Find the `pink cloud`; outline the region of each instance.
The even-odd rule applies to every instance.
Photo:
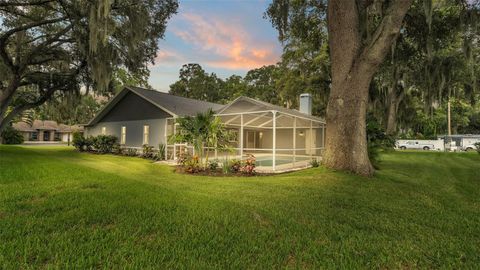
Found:
[[[201,50],[209,53],[213,53],[219,60],[209,60],[205,63],[214,67],[232,69],[250,69],[276,63],[280,57],[274,51],[275,44],[262,43],[254,40],[245,29],[238,25],[228,24],[213,17],[206,18],[193,13],[183,13],[181,19],[189,26],[181,29],[177,28],[172,29],[173,33],[185,41],[190,43],[197,47]]]
[[[153,66],[173,64],[174,65],[179,62],[184,61],[183,57],[176,52],[172,50],[168,49],[161,49],[157,54],[157,55],[154,60],[156,62]]]

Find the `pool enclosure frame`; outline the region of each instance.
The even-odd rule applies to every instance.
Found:
[[[270,158],[267,165],[262,165],[262,161],[258,161],[257,170],[268,172],[286,171],[298,168],[308,167],[312,159],[320,160],[323,154],[325,142],[325,120],[316,117],[299,113],[291,113],[289,109],[281,110],[261,110],[219,113],[215,115],[220,118],[225,125],[227,129],[237,130],[238,134],[236,141],[232,142],[232,149],[234,153],[205,148],[204,151],[210,151],[209,156],[215,159],[244,159],[249,154],[254,154],[258,160],[264,157]],[[167,118],[165,130],[166,154],[168,159],[176,160],[178,152],[186,149],[194,154],[193,147],[183,143],[169,144],[168,137],[178,131],[174,120],[178,117]],[[253,148],[251,140],[253,133]],[[271,134],[270,140],[267,136]]]

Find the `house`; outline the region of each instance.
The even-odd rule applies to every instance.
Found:
[[[166,144],[166,155],[168,159],[175,159],[180,149],[187,149],[191,152],[191,146],[183,144],[169,144],[168,137],[176,132],[175,118],[196,114],[212,109],[228,128],[237,134],[236,139],[232,143],[233,152],[220,152],[213,149],[205,149],[211,152],[210,156],[220,160],[234,158],[244,158],[246,154],[254,154],[257,158],[257,166],[264,169],[275,171],[307,166],[312,159],[320,159],[324,148],[325,136],[325,120],[311,115],[312,98],[310,94],[301,94],[300,99],[300,110],[289,109],[246,97],[240,97],[226,105],[212,103],[201,101],[137,87],[124,87],[85,127],[85,136],[96,136],[102,134],[116,136],[124,147],[130,147],[139,148],[146,144],[158,148],[159,144]]]
[[[24,122],[17,122],[12,124],[13,128],[19,131],[23,136],[25,142],[46,142],[50,141],[63,142],[70,142],[72,139],[72,132],[83,132],[83,127],[75,125],[71,126],[60,124],[54,121],[44,120],[46,121],[38,120],[34,120],[32,124]]]

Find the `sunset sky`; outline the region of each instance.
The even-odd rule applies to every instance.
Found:
[[[165,39],[159,42],[160,50],[156,59],[155,65],[150,68],[151,72],[149,83],[154,88],[165,92],[169,90],[169,85],[178,80],[178,71],[184,63],[198,63],[208,72],[215,72],[220,78],[225,78],[233,74],[243,75],[251,69],[278,62],[281,54],[281,47],[277,37],[277,33],[268,20],[263,18],[263,14],[270,1],[264,0],[186,0],[180,1],[178,12],[168,23]]]

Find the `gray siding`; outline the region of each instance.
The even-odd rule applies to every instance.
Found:
[[[121,133],[121,127],[124,126],[126,127],[126,141],[125,146],[130,147],[142,147],[143,143],[143,125],[149,125],[149,145],[158,148],[159,143],[165,143],[165,125],[166,119],[150,119],[148,120],[125,121],[117,122],[101,122],[91,127],[87,127],[85,131],[85,136],[96,136],[101,135],[102,131],[102,127],[106,127],[106,134],[116,136],[120,143]]]
[[[141,97],[131,92],[129,92],[99,121],[102,122],[112,122],[131,121],[135,120],[156,119],[161,119],[166,118],[171,116],[167,113]]]
[[[144,125],[149,125],[149,145],[157,148],[160,143],[166,143],[165,134],[165,127],[166,119],[172,116],[134,93],[129,92],[109,111],[103,116],[97,124],[89,127],[85,127],[85,136],[97,136],[102,134],[102,127],[106,127],[106,135],[115,135],[120,143],[121,137],[121,132],[122,126],[126,126],[126,139],[125,146],[130,147],[142,147],[143,143],[143,131]]]

